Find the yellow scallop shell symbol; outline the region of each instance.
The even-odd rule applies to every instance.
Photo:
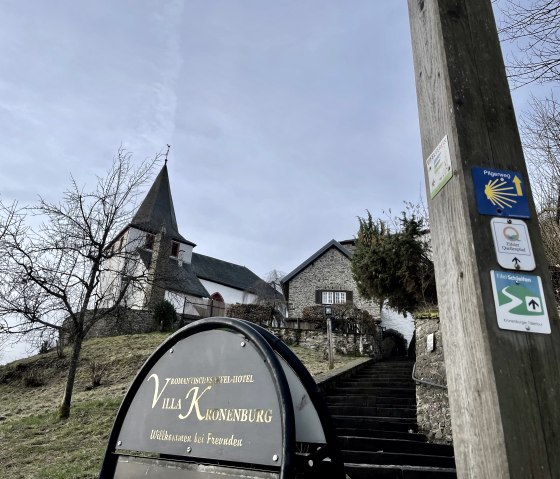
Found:
[[[495,179],[490,181],[485,185],[484,192],[489,201],[494,205],[503,208],[511,207],[513,205],[518,202],[512,198],[517,196],[514,186],[509,186],[506,182],[500,179]]]

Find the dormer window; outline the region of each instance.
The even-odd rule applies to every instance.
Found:
[[[145,239],[144,249],[153,250],[155,238],[155,235],[151,233],[147,233]]]
[[[172,244],[171,252],[171,256],[176,257],[178,257],[179,253],[179,243],[175,241],[173,241]]]

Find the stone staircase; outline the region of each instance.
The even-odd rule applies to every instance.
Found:
[[[339,444],[342,451],[347,475],[352,479],[456,479],[455,466],[452,446],[428,443],[425,436],[417,432],[415,384],[411,378],[413,362],[397,359],[368,364],[351,378],[342,380],[331,390],[325,396],[339,439]]]

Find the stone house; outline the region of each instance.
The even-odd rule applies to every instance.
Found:
[[[333,239],[312,255],[282,279],[282,287],[285,299],[288,305],[288,318],[301,318],[305,307],[324,304],[351,304],[360,309],[368,311],[375,319],[381,320],[384,342],[396,342],[400,351],[405,350],[413,337],[414,329],[414,322],[410,315],[406,317],[387,307],[381,308],[377,302],[363,298],[358,292],[357,285],[352,276],[351,263],[352,254],[355,247],[355,240],[337,241]]]
[[[359,295],[351,270],[351,256],[355,245],[354,240],[338,241],[333,239],[312,255],[282,279],[282,286],[285,299],[288,304],[288,318],[301,318],[305,307],[314,305],[329,304],[351,304],[358,308],[369,312],[376,319],[380,319],[380,306],[373,301],[365,299]]]

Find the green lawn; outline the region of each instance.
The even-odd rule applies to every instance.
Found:
[[[85,341],[75,389],[71,418],[63,421],[57,418],[56,411],[63,392],[67,362],[66,358],[57,358],[54,352],[19,361],[0,367],[0,476],[8,478],[75,479],[96,478],[112,424],[120,403],[134,376],[147,357],[165,339],[166,334],[157,334],[125,336]],[[314,376],[326,370],[326,362],[323,358],[323,353],[294,346],[294,351]],[[99,387],[89,390],[91,362],[105,365],[107,369]],[[340,367],[356,358],[352,357],[336,357],[335,367]],[[33,382],[41,384],[35,387],[25,386]]]

